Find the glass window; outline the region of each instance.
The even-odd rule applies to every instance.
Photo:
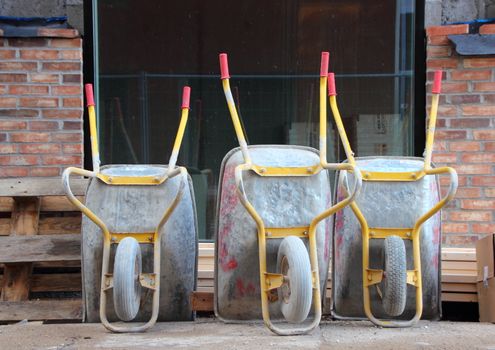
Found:
[[[218,54],[226,51],[229,55],[232,89],[250,144],[298,144],[318,147],[318,81],[320,51],[330,51],[330,67],[336,74],[339,106],[356,155],[412,155],[414,151],[414,42],[415,2],[411,0],[273,0],[269,1],[187,0],[178,1],[148,0],[98,0],[95,10],[97,41],[96,50],[98,59],[96,63],[100,137],[102,163],[167,163],[178,124],[182,85],[188,85],[192,87],[190,117],[178,164],[187,166],[194,180],[201,238],[210,239],[214,232],[214,216],[218,177],[223,156],[237,144],[219,77]],[[343,160],[344,155],[338,142],[329,111],[329,161]]]

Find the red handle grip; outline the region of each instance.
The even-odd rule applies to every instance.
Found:
[[[329,73],[328,76],[328,95],[331,96],[335,96],[337,95],[336,90],[335,81],[335,77],[334,73]]]
[[[85,89],[87,104],[88,108],[90,106],[95,106],[94,99],[93,91],[93,87],[92,84],[85,84]]]
[[[320,73],[320,77],[325,77],[328,75],[329,59],[329,52],[322,52],[321,55],[321,62]]]
[[[441,92],[441,84],[443,72],[442,70],[436,70],[434,76],[434,81],[432,91],[433,94],[440,94]]]
[[[230,78],[228,64],[228,58],[226,53],[221,53],[219,56],[220,63],[221,77],[222,81],[224,79],[228,79]]]
[[[182,99],[182,103],[181,108],[190,108],[190,96],[191,88],[188,86],[184,86],[183,91]]]

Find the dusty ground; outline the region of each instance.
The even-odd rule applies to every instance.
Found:
[[[416,327],[405,329],[379,329],[366,322],[324,321],[312,334],[304,336],[285,337],[275,336],[260,324],[235,325],[222,323],[216,320],[203,318],[193,323],[160,323],[145,334],[113,334],[107,331],[99,324],[53,324],[47,325],[34,322],[14,325],[0,326],[0,349],[160,349],[171,348],[216,350],[225,349],[258,349],[270,347],[276,349],[381,349],[490,349],[495,350],[495,324],[490,324],[451,322],[420,322]]]

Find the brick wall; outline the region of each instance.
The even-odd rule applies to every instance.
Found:
[[[77,31],[72,29],[39,29],[37,37],[25,38],[4,37],[0,29],[0,177],[43,176],[58,176],[67,165],[82,166],[83,160],[82,117],[83,113],[82,76],[82,41]]]
[[[453,45],[446,36],[450,34],[468,34],[468,25],[451,25],[427,28],[428,43],[427,50],[427,91],[430,92],[434,69],[444,69],[443,83],[437,122],[435,147],[433,160],[438,165],[449,165],[457,170],[459,177],[459,187],[456,200],[443,212],[443,243],[447,245],[464,246],[472,246],[474,241],[482,234],[495,232],[495,154],[495,56],[461,56],[456,53]],[[485,25],[481,30],[485,32],[493,30],[495,26]],[[432,97],[428,94],[427,98],[428,104]]]

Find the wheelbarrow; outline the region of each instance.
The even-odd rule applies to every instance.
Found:
[[[336,101],[336,92],[333,72],[329,74],[329,99],[334,118],[342,140],[348,163],[357,165],[362,173],[363,185],[360,194],[350,206],[336,215],[333,242],[334,247],[332,289],[332,315],[341,319],[366,317],[378,327],[408,327],[413,325],[421,318],[438,319],[441,314],[440,262],[441,228],[440,211],[455,195],[458,183],[456,171],[449,167],[433,167],[431,162],[437,111],[441,84],[442,71],[436,71],[434,77],[433,96],[426,135],[424,158],[404,157],[369,157],[355,158],[346,135]],[[337,181],[337,198],[344,197],[349,190],[347,183],[353,175],[341,172]],[[450,175],[450,186],[444,197],[440,199],[440,190],[437,177],[444,174]]]
[[[197,227],[192,182],[185,168],[175,166],[188,117],[190,88],[184,86],[181,119],[168,166],[158,165],[108,165],[100,168],[95,112],[92,85],[87,84],[85,88],[89,115],[93,171],[70,167],[63,172],[62,180],[69,200],[84,213],[82,225],[82,270],[84,318],[87,322],[102,322],[105,327],[114,332],[140,332],[149,329],[158,321],[178,321],[195,319],[189,297],[196,285],[197,265]],[[73,195],[69,181],[70,175],[90,177],[85,204]],[[136,324],[126,323],[116,324],[116,320],[141,322]]]
[[[354,164],[339,164],[327,163],[326,150],[326,98],[328,63],[328,53],[323,53],[320,80],[320,152],[310,147],[282,145],[262,145],[248,146],[230,88],[227,54],[220,54],[221,79],[231,117],[240,147],[230,151],[223,160],[221,167],[217,214],[217,226],[215,264],[215,315],[226,322],[258,321],[262,317],[265,325],[273,332],[280,335],[294,335],[307,333],[317,327],[321,319],[322,299],[326,287],[330,256],[330,239],[332,215],[352,202],[361,185],[361,177]],[[352,189],[346,197],[333,205],[328,170],[345,170],[355,174]]]

